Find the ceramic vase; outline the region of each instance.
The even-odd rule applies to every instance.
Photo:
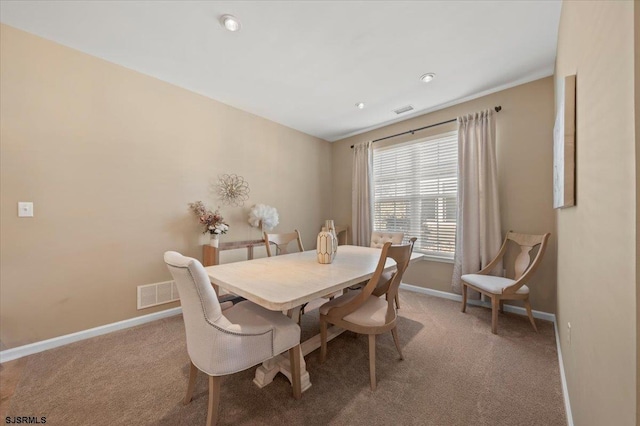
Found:
[[[327,231],[331,232],[334,238],[334,243],[333,245],[334,257],[337,253],[338,247],[338,241],[337,234],[335,228],[334,221],[332,220],[326,220],[325,223],[325,227]]]
[[[333,223],[333,220],[326,220],[323,229],[318,235],[317,240],[317,254],[318,262],[322,264],[328,264],[333,262],[337,253],[338,242]]]
[[[335,257],[335,253],[333,248],[334,242],[333,236],[330,232],[326,231],[322,231],[318,234],[317,241],[317,258],[319,263],[324,264],[330,264]]]
[[[219,234],[210,234],[210,246],[217,248],[219,247]]]

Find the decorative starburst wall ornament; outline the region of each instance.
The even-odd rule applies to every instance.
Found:
[[[248,184],[243,177],[233,174],[219,175],[216,187],[216,191],[219,199],[224,203],[228,205],[239,206],[243,206],[245,201],[248,200],[250,190]]]

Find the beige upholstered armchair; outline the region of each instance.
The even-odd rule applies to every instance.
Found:
[[[461,280],[463,296],[462,305],[462,312],[466,312],[467,288],[475,290],[491,298],[492,310],[492,333],[497,335],[498,310],[503,311],[503,300],[522,300],[525,306],[531,324],[537,333],[537,328],[533,317],[529,299],[529,288],[526,284],[539,266],[545,252],[550,234],[536,235],[519,234],[509,231],[497,256],[484,268],[476,274],[468,274],[462,275]],[[509,241],[516,244],[520,251],[513,264],[514,278],[509,278],[489,275],[503,258],[506,252]],[[538,245],[540,246],[535,257],[531,260],[531,251]]]
[[[207,426],[216,424],[220,387],[220,376],[227,375],[247,369],[288,350],[292,367],[293,396],[298,400],[301,395],[300,370],[300,328],[295,322],[281,313],[267,310],[249,301],[239,303],[223,311],[204,268],[198,260],[183,256],[178,252],[169,251],[164,254],[164,259],[176,283],[180,297],[185,325],[188,354],[191,360],[190,374],[186,397],[183,403],[188,404],[191,400],[198,369],[209,375],[209,400]]]
[[[404,232],[393,232],[373,231],[371,237],[370,247],[377,248],[382,248],[386,242],[390,242],[395,245],[402,243],[404,236]]]

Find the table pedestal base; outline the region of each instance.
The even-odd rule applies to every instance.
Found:
[[[291,371],[288,353],[284,353],[268,360],[264,361],[262,365],[257,368],[253,382],[261,389],[273,381],[274,377],[280,372],[284,374],[291,383]],[[301,387],[302,393],[311,387],[311,384],[304,357],[321,346],[321,340],[319,334],[312,337],[301,344]],[[328,328],[327,339],[329,341],[341,334],[344,330],[335,326]]]

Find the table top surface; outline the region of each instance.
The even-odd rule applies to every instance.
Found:
[[[241,296],[270,310],[285,310],[290,309],[371,278],[380,258],[381,249],[344,245],[339,247],[336,257],[331,264],[319,264],[315,250],[212,266],[205,268],[212,283],[226,290]],[[391,269],[396,265],[393,260],[387,259],[385,270]],[[422,258],[422,254],[412,253],[411,262]]]

